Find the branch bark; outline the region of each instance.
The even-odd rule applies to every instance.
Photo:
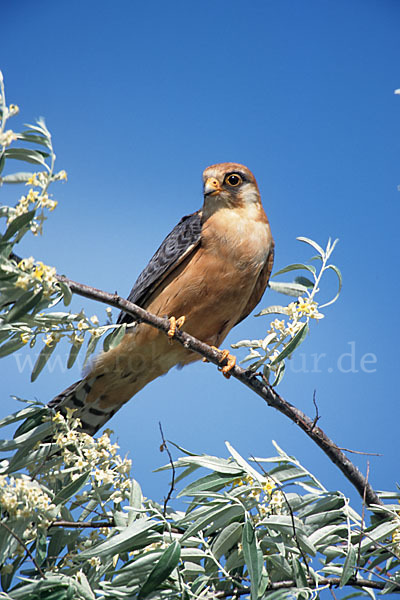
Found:
[[[261,381],[257,376],[236,365],[230,372],[233,377],[245,385],[264,400],[267,404],[286,416],[297,425],[316,443],[352,484],[369,506],[383,504],[367,480],[360,471],[325,433],[321,428],[317,426],[315,421],[293,405],[285,400],[265,381]],[[111,294],[87,285],[76,282],[64,276],[58,275],[58,280],[68,285],[72,292],[87,298],[101,302],[122,310],[134,317],[136,321],[146,323],[166,333],[170,328],[169,320],[152,314],[140,307],[124,299],[117,294]],[[187,333],[177,329],[174,338],[186,348],[197,353],[217,366],[221,366],[221,352],[216,350]]]
[[[379,582],[368,579],[360,578],[351,578],[345,585],[360,588],[365,588],[381,590],[385,587],[386,582]],[[313,578],[307,578],[307,585],[315,589],[320,589],[324,586],[331,588],[332,587],[338,587],[340,583],[340,577],[318,577],[317,583]],[[249,595],[251,590],[248,588],[237,588],[231,591],[224,591],[218,592],[212,597],[221,599],[230,597],[237,598],[245,595]],[[267,586],[266,591],[273,591],[283,589],[298,588],[296,582],[291,580],[286,581],[272,582]],[[393,582],[396,586],[397,589],[400,589],[399,585]]]

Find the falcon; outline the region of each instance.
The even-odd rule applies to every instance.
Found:
[[[82,430],[93,435],[131,398],[151,381],[166,373],[175,365],[183,366],[200,359],[199,355],[185,348],[173,338],[176,326],[215,348],[219,346],[233,327],[247,317],[260,300],[267,286],[273,264],[274,244],[268,220],[261,203],[260,194],[255,178],[249,169],[238,163],[223,163],[210,166],[203,172],[204,200],[202,209],[183,218],[165,239],[137,280],[127,299],[157,316],[170,318],[170,330],[167,334],[143,323],[134,323],[134,318],[122,311],[116,322],[130,324],[122,341],[114,348],[97,356],[83,379],[73,384],[49,403],[53,409],[63,411],[67,407],[76,409],[74,416],[81,420]],[[224,350],[223,357],[229,360],[223,371],[226,376],[235,363],[234,357]]]

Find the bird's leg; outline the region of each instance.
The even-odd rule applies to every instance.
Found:
[[[185,316],[182,316],[177,319],[173,316],[172,315],[169,319],[170,324],[170,328],[167,333],[167,335],[172,341],[172,339],[175,335],[176,329],[180,329],[183,325],[185,321]]]
[[[230,372],[236,363],[236,356],[230,354],[229,350],[225,349],[226,350],[221,350],[214,346],[210,346],[215,350],[222,353],[219,359],[219,363],[226,361],[226,365],[222,367],[218,367],[226,378],[230,378],[231,374]],[[205,358],[203,358],[204,363],[209,361]]]

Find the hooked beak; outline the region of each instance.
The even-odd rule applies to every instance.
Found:
[[[219,194],[222,190],[218,181],[216,178],[211,177],[209,178],[208,178],[204,184],[204,196],[213,196]]]

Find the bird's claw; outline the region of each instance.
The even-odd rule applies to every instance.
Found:
[[[185,321],[185,316],[182,316],[177,319],[173,316],[172,315],[169,319],[170,327],[167,333],[167,335],[170,339],[171,341],[174,336],[175,336],[176,330],[176,329],[180,329],[183,325]]]
[[[210,346],[215,350],[222,353],[219,359],[219,363],[226,361],[226,365],[222,366],[223,367],[218,367],[226,378],[230,378],[231,374],[230,372],[236,364],[236,356],[232,355],[227,349],[221,351],[220,349],[214,346]],[[204,362],[208,362],[208,359],[204,357],[203,360]]]

